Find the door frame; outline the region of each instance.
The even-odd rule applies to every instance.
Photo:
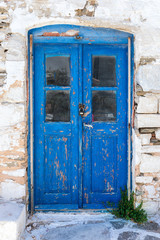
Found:
[[[28,162],[28,180],[29,202],[29,210],[33,213],[35,209],[34,206],[34,65],[35,67],[34,58],[34,48],[35,44],[39,43],[48,44],[59,44],[61,43],[80,44],[79,49],[79,57],[82,53],[82,44],[95,44],[102,45],[100,44],[111,45],[124,45],[124,44],[128,46],[128,111],[127,109],[128,117],[128,140],[127,138],[128,145],[127,149],[128,157],[128,182],[128,192],[129,194],[132,188],[131,184],[132,174],[131,176],[132,171],[131,167],[132,157],[132,131],[131,131],[134,119],[132,119],[133,113],[133,105],[134,89],[133,85],[134,67],[134,48],[133,44],[134,40],[134,36],[132,34],[122,31],[105,28],[96,28],[61,24],[63,25],[51,25],[33,29],[29,30],[28,35],[28,71],[27,94],[28,116],[28,135],[27,140]],[[82,68],[82,59],[79,59],[79,102],[82,103],[82,71],[80,71]],[[82,145],[80,144],[79,151],[79,176],[82,176]],[[61,35],[65,35],[67,36],[51,36],[50,33],[56,31],[59,33],[66,33]],[[83,119],[79,118],[79,131],[81,134],[82,126],[82,120]],[[67,35],[68,30],[75,30],[75,34],[72,36]],[[82,199],[82,184],[78,184],[81,186],[79,190],[80,199]],[[82,143],[82,136],[80,133],[79,138],[79,144]],[[78,206],[82,206],[82,201],[80,201]],[[79,178],[79,183],[82,181],[82,177]]]

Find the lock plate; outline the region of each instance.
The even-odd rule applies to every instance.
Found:
[[[84,108],[85,108],[84,104],[79,104],[79,115],[82,116],[84,115]]]

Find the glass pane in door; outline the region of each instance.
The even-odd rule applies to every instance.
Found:
[[[46,114],[45,121],[50,122],[69,122],[70,120],[70,91],[66,90],[50,90],[46,92]]]
[[[116,115],[116,108],[117,110],[116,101],[116,91],[92,91],[92,121],[98,121],[111,122],[116,121],[117,116]]]
[[[46,79],[47,85],[58,86],[69,86],[70,84],[70,57],[68,56],[46,56]]]
[[[92,58],[92,86],[95,87],[95,86],[100,87],[115,87],[116,85],[116,58],[113,56],[97,56],[93,55]]]

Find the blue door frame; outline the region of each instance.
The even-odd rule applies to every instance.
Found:
[[[38,138],[38,141],[34,141],[33,163],[34,173],[34,210],[56,210],[86,208],[94,208],[100,209],[104,207],[102,202],[107,201],[114,201],[116,204],[120,197],[120,187],[124,187],[127,183],[127,132],[128,128],[127,123],[127,94],[126,87],[128,90],[127,77],[127,57],[128,37],[130,37],[132,42],[131,55],[132,59],[131,72],[131,79],[133,79],[133,37],[131,34],[111,29],[85,27],[69,25],[55,25],[29,30],[29,37],[33,34],[33,90],[33,114],[34,126],[33,131],[34,135],[34,139]],[[45,107],[43,103],[46,97],[44,91],[59,90],[64,90],[63,87],[48,87],[44,85],[45,59],[41,56],[48,55],[71,55],[71,64],[75,65],[71,73],[71,79],[74,78],[70,89],[64,89],[70,91],[72,101],[71,114],[71,119],[74,127],[70,127],[68,123],[44,124],[44,117]],[[117,83],[119,83],[118,89],[112,88],[105,88],[106,91],[117,91],[117,97],[116,97],[118,117],[116,123],[92,122],[91,111],[92,107],[86,96],[89,96],[91,101],[91,91],[105,91],[102,88],[91,87],[91,55],[100,55],[115,56],[117,63],[116,67]],[[58,147],[62,146],[61,151],[69,146],[70,138],[70,132],[73,133],[74,144],[71,144],[67,157],[71,156],[70,160],[72,174],[68,173],[68,181],[72,185],[68,186],[73,190],[69,193],[67,191],[62,194],[59,192],[54,194],[54,187],[50,190],[48,184],[44,186],[50,175],[49,170],[43,177],[44,171],[37,171],[39,165],[44,170],[44,161],[37,163],[43,154],[47,155],[45,147],[45,143],[47,143],[53,156],[55,154],[52,148],[53,145]],[[109,186],[110,190],[105,192],[103,184],[104,175],[99,176],[98,173],[99,168],[94,168],[94,162],[105,155],[96,149],[98,143],[103,147],[105,147],[114,160],[112,167],[108,165],[108,168],[104,171],[114,171],[114,176],[109,176]],[[46,37],[42,36],[44,32],[49,32],[58,31],[59,33],[64,32],[70,29],[78,30],[80,38],[72,37]],[[78,114],[78,103],[85,103],[85,108],[89,110],[89,114],[81,118]],[[115,154],[116,142],[121,150],[118,155],[118,166],[117,164],[117,158]],[[30,168],[30,160],[28,166],[30,200],[31,199]],[[84,124],[93,124],[93,129],[86,128]],[[116,182],[112,179],[119,175],[120,181]],[[35,107],[39,106],[42,115],[37,112]],[[58,180],[52,176],[49,181],[53,182]],[[92,164],[87,162],[87,158],[92,158]],[[56,140],[50,135],[53,133],[57,135]],[[86,144],[90,146],[90,152],[85,148]],[[131,84],[131,100],[132,98],[133,81]],[[42,127],[47,137],[42,136]],[[36,79],[42,82],[36,85]],[[30,148],[28,147],[29,160],[30,158]],[[121,169],[121,171],[116,172],[115,169]],[[64,153],[60,156],[63,160]],[[123,92],[123,98],[119,97]],[[58,183],[63,185],[60,179]],[[37,121],[43,124],[36,124]],[[87,72],[82,70],[87,68]],[[43,91],[39,86],[43,86]],[[52,161],[48,156],[48,161]],[[94,180],[99,177],[99,181]],[[41,147],[43,141],[44,147]],[[50,191],[48,195],[46,191]],[[89,78],[89,81],[84,80]],[[130,106],[133,106],[131,101]],[[79,136],[76,139],[75,135]],[[108,147],[112,145],[112,148]],[[55,199],[58,199],[56,203]]]

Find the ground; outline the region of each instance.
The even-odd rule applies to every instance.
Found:
[[[132,222],[116,218],[112,214],[108,213],[90,212],[85,212],[81,212],[61,213],[55,213],[51,212],[45,213],[37,213],[32,216],[30,216],[27,222],[27,226],[25,232],[21,238],[21,240],[82,240],[120,240],[160,240],[160,215],[158,214],[148,218],[148,222],[144,224],[139,225]]]

